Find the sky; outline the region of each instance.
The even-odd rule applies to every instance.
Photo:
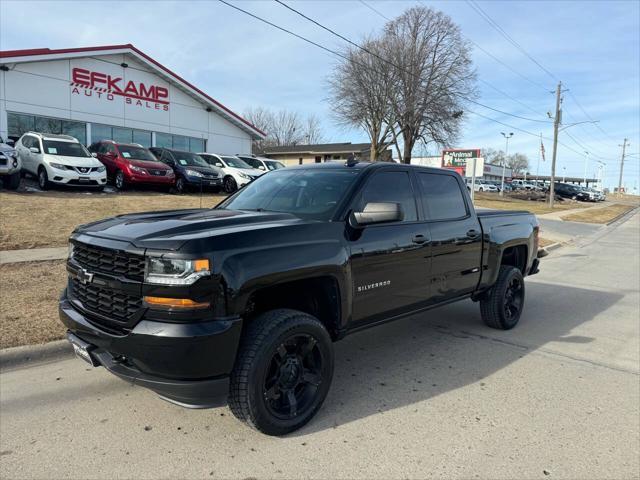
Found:
[[[617,187],[623,139],[628,138],[624,182],[629,189],[638,188],[640,181],[640,1],[476,1],[480,8],[541,67],[510,43],[466,1],[287,1],[289,5],[355,42],[380,32],[387,20],[418,4],[444,11],[461,27],[462,34],[477,45],[471,53],[478,76],[479,102],[506,114],[471,104],[465,113],[462,134],[454,147],[506,149],[502,132],[514,134],[509,143],[509,153],[522,152],[530,158],[530,173],[550,174],[553,126],[546,112],[554,112],[554,91],[560,79],[563,84],[563,130],[559,137],[557,175],[583,177],[586,163],[587,177],[595,177],[602,162],[606,187]],[[42,2],[0,0],[0,50],[47,47],[62,48],[130,43],[240,114],[249,107],[287,108],[305,114],[316,114],[321,120],[326,141],[368,142],[365,132],[340,128],[332,118],[326,83],[338,58],[216,1]],[[237,6],[332,49],[345,46],[344,41],[300,17],[273,1],[237,1]],[[414,155],[439,153],[435,147],[414,150]],[[547,161],[539,161],[541,132]]]

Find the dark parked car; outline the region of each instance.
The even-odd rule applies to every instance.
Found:
[[[554,188],[554,194],[564,198],[576,199],[580,199],[582,195],[582,190],[579,186],[570,184],[560,183],[555,183]]]
[[[157,392],[165,399],[186,407],[212,407],[227,398],[234,416],[269,435],[282,435],[302,427],[317,413],[330,389],[334,367],[333,342],[363,329],[466,298],[480,303],[480,316],[489,327],[508,330],[517,325],[525,303],[525,276],[538,273],[538,221],[529,212],[475,211],[462,178],[457,173],[440,169],[385,163],[330,163],[278,169],[256,179],[214,208],[141,213],[120,216],[78,227],[71,236],[68,285],[59,302],[60,316],[78,356],[94,366],[102,366],[119,377]]]
[[[168,188],[172,187],[175,182],[175,176],[172,168],[157,160],[152,153],[141,145],[120,143],[110,140],[102,140],[91,145],[88,150],[106,166],[108,176],[118,190],[122,190],[131,185],[142,184],[158,186]]]
[[[210,165],[199,156],[190,152],[158,147],[151,147],[150,150],[155,156],[160,161],[171,167],[174,171],[176,178],[175,186],[178,193],[183,193],[188,190],[199,190],[207,188],[211,188],[216,192],[220,190],[222,186],[222,176],[217,168]]]

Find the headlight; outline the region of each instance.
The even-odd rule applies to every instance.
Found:
[[[187,176],[198,177],[203,177],[203,175],[201,173],[194,170],[187,169],[185,172]]]
[[[242,178],[247,179],[251,179],[251,175],[250,177],[249,175],[242,172],[238,172],[238,175]]]
[[[101,166],[96,168],[96,172],[100,172],[100,173],[105,171],[106,168],[103,166]]]
[[[140,174],[145,174],[147,173],[146,170],[140,167],[138,167],[134,165],[130,165],[129,168],[133,171]]]
[[[74,246],[74,244],[70,242],[69,241],[68,248],[68,259],[69,259],[73,258]]]
[[[50,163],[49,165],[53,168],[55,168],[61,170],[66,170],[66,166],[62,164],[56,163]]]
[[[145,274],[145,282],[154,284],[167,285],[191,285],[200,278],[211,274],[209,259],[184,260],[186,259],[175,259],[159,257],[148,257],[146,261]]]

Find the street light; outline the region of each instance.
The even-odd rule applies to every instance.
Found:
[[[515,134],[511,131],[508,135],[503,132],[501,132],[502,136],[504,137],[506,142],[505,155],[503,159],[503,167],[502,172],[501,185],[500,196],[503,196],[504,188],[504,181],[506,165],[506,162],[508,154],[508,149],[509,139]]]
[[[584,174],[583,178],[584,186],[587,187],[587,179],[588,159],[589,153],[588,151],[584,151],[585,155]]]

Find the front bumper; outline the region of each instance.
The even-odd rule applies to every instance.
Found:
[[[157,185],[171,185],[175,184],[176,175],[165,175],[139,174],[130,174],[124,179],[128,183],[142,184]]]
[[[194,323],[168,323],[142,319],[129,333],[120,336],[107,333],[92,323],[90,318],[77,311],[67,297],[65,289],[59,303],[59,313],[62,323],[67,327],[71,343],[75,337],[86,344],[95,364],[103,366],[113,374],[127,381],[150,389],[169,401],[193,408],[206,408],[224,403],[228,390],[229,375],[233,367],[240,336],[242,322],[240,318],[224,318]]]
[[[221,178],[206,178],[187,176],[185,178],[188,185],[194,187],[200,188],[201,186],[205,188],[210,187],[219,188],[217,187],[222,187],[223,183]]]
[[[90,172],[86,174],[77,173],[75,170],[61,170],[47,165],[46,168],[49,181],[60,185],[97,187],[106,185],[107,181],[107,176],[106,171],[100,172]]]
[[[20,171],[21,165],[20,161],[17,157],[9,156],[0,153],[0,175],[10,175],[16,172]]]

